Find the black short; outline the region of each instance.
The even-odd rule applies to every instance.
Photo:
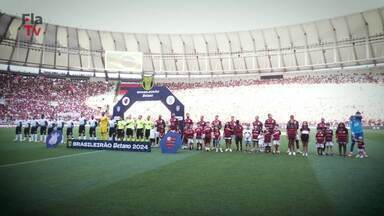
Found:
[[[137,129],[136,134],[137,132],[136,137],[139,138],[139,137],[142,138],[144,134],[143,135],[143,130],[145,129],[141,128],[139,129]]]
[[[239,144],[237,143],[242,144],[243,137],[237,136],[235,136],[235,143],[237,144]]]
[[[80,125],[79,128],[79,135],[83,134],[84,136],[85,132],[85,125]]]
[[[114,128],[109,128],[109,137],[112,137],[116,135],[116,129]]]
[[[301,141],[304,142],[308,142],[309,140],[309,134],[302,134],[301,137]]]
[[[16,129],[16,134],[21,134],[21,129],[23,129],[19,126],[17,126]]]
[[[119,129],[118,128],[117,133],[118,138],[124,138],[124,129]]]
[[[133,136],[133,129],[127,128],[126,131],[126,135],[129,136]]]
[[[47,129],[46,126],[41,126],[40,129],[40,135],[46,135],[47,130],[46,132]]]
[[[51,134],[53,131],[53,127],[48,127],[48,132],[47,130],[48,134]]]
[[[28,127],[24,128],[24,133],[25,135],[29,135],[30,131],[30,129],[31,128]]]
[[[31,127],[31,134],[36,134],[37,132],[37,127],[35,126],[33,127]]]
[[[96,128],[94,127],[90,127],[89,129],[89,133],[90,137],[96,137]]]
[[[74,128],[70,127],[66,129],[66,133],[67,137],[70,136],[74,135],[73,134],[73,129]]]
[[[150,135],[150,129],[146,129],[145,132],[145,138],[148,139]]]

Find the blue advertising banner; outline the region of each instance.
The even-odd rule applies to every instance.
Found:
[[[47,138],[46,139],[46,147],[49,148],[55,148],[60,142],[61,144],[61,142],[63,138],[62,133],[56,130],[55,129],[52,133],[48,134]]]
[[[164,153],[175,153],[180,149],[182,145],[182,141],[181,136],[179,133],[173,132],[167,132],[161,140],[160,143],[160,148],[163,154]]]
[[[127,141],[123,141],[101,140],[87,140],[77,139],[73,139],[67,143],[67,147],[69,148],[84,149],[107,150],[127,151],[138,152],[151,152],[151,146],[149,142],[143,142]]]
[[[117,102],[113,109],[113,117],[119,116],[120,118],[124,118],[124,114],[136,101],[161,101],[168,109],[171,113],[175,113],[176,119],[177,117],[180,123],[179,127],[182,131],[183,127],[184,109],[184,105],[177,99],[167,87],[163,86],[154,86],[151,90],[146,90],[141,87],[129,88],[127,93]]]

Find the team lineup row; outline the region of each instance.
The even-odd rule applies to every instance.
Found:
[[[86,134],[86,126],[89,126],[88,133],[90,139],[97,139],[96,132],[96,128],[100,126],[101,139],[137,141],[150,141],[152,145],[158,145],[159,141],[164,135],[168,125],[168,130],[178,132],[183,136],[183,148],[194,149],[195,145],[197,150],[203,150],[203,147],[207,151],[213,150],[223,152],[220,142],[223,139],[225,143],[225,151],[232,151],[231,147],[233,140],[236,145],[236,151],[243,151],[243,142],[245,142],[245,152],[261,152],[279,154],[280,152],[279,146],[282,133],[279,128],[279,126],[269,113],[263,125],[258,116],[256,116],[252,124],[242,124],[232,116],[230,120],[223,125],[218,116],[211,122],[205,121],[203,115],[195,125],[187,112],[185,119],[181,121],[172,113],[167,125],[161,114],[154,122],[149,115],[145,120],[140,114],[135,120],[130,114],[124,119],[116,118],[110,119],[103,113],[101,118],[97,121],[93,116],[88,120],[82,116],[78,120],[79,124],[78,139],[87,139]],[[29,137],[29,141],[38,141],[43,142],[50,133],[55,130],[63,133],[64,127],[66,127],[66,140],[73,138],[74,121],[70,120],[66,122],[61,120],[57,121],[48,121],[43,114],[39,120],[36,119],[23,121],[16,121],[16,141],[22,141]],[[346,157],[346,150],[349,139],[349,135],[348,130],[344,123],[339,123],[335,132],[331,129],[329,124],[322,118],[317,125],[317,130],[315,135],[316,145],[318,155],[333,155],[334,136],[339,146],[339,154]],[[298,120],[297,122],[292,114],[286,126],[286,134],[288,141],[288,155],[295,155],[300,152],[303,156],[308,156],[308,146],[310,130],[307,122],[303,121],[300,128]],[[352,156],[355,144],[357,143],[359,151],[357,156],[362,158],[367,156],[363,139],[363,133],[361,119],[361,115],[358,111],[355,115],[351,116],[351,143],[349,156]],[[300,140],[302,144],[302,153],[300,150]],[[39,133],[40,139],[37,138]],[[22,133],[23,128],[24,139]]]

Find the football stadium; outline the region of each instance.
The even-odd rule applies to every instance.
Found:
[[[384,2],[380,0],[289,0],[210,0],[202,1],[162,0],[59,1],[55,0],[0,0],[0,185],[1,215],[296,215],[384,215]]]

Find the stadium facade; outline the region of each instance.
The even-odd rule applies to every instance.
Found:
[[[157,78],[188,77],[198,77],[209,76],[213,77],[246,74],[255,74],[278,73],[324,69],[336,69],[371,65],[376,66],[384,63],[384,7],[373,10],[322,20],[294,25],[248,31],[194,34],[152,34],[130,33],[99,31],[62,26],[45,23],[41,24],[42,34],[38,36],[28,35],[23,25],[21,18],[6,14],[0,14],[0,70],[34,73],[53,73],[77,76],[101,77],[109,79],[122,78],[140,78],[142,72],[134,72],[126,71],[114,72],[105,70],[104,54],[107,50],[143,52],[143,72],[154,72]]]

